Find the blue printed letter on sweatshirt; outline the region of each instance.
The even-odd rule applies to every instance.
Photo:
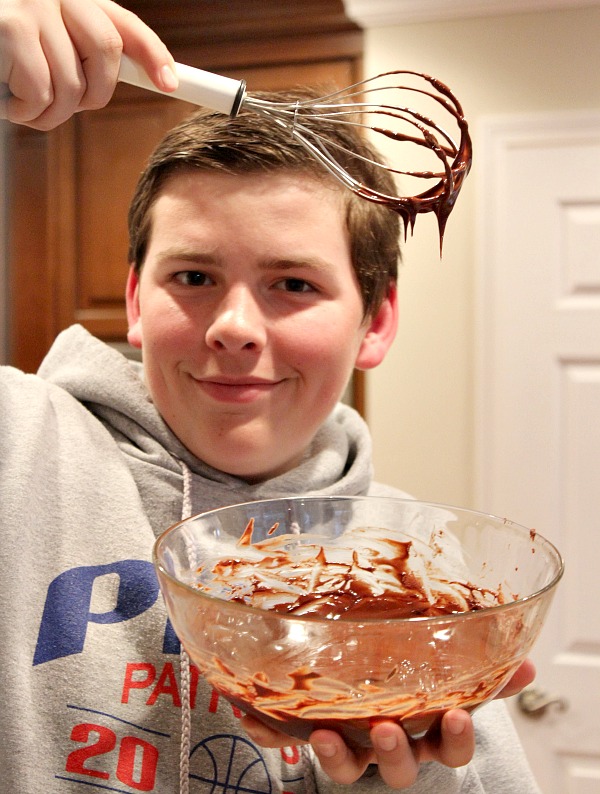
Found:
[[[72,568],[57,576],[49,586],[33,662],[37,665],[59,658],[83,652],[88,623],[107,624],[121,622],[135,617],[151,607],[157,600],[159,589],[152,563],[141,560],[125,560],[105,565]],[[115,573],[119,581],[115,609],[104,613],[91,613],[90,608],[94,583],[96,578]]]

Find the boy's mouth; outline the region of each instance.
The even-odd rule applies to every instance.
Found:
[[[283,380],[276,380],[245,376],[237,378],[222,376],[194,379],[204,393],[216,401],[225,402],[250,403],[264,396],[271,394]]]

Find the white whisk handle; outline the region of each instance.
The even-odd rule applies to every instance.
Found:
[[[245,95],[246,85],[244,80],[240,81],[179,63],[175,63],[175,70],[179,80],[179,87],[173,92],[160,91],[149,78],[143,68],[133,61],[127,55],[122,55],[121,62],[119,80],[123,82],[195,104],[200,105],[233,117],[238,113]]]

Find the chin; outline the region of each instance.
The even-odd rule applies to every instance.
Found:
[[[237,477],[251,484],[262,482],[271,479],[295,468],[302,459],[303,453],[298,455],[284,461],[273,463],[273,459],[270,457],[270,465],[261,466],[257,464],[256,457],[246,465],[241,465],[240,456],[234,460],[216,462],[202,458],[207,463],[217,469],[232,476]]]

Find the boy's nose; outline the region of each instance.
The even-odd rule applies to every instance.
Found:
[[[266,339],[266,331],[262,313],[254,297],[248,290],[240,288],[228,294],[218,307],[206,333],[206,342],[208,346],[216,350],[227,350],[231,352],[236,352],[241,350],[258,351],[264,347]]]

